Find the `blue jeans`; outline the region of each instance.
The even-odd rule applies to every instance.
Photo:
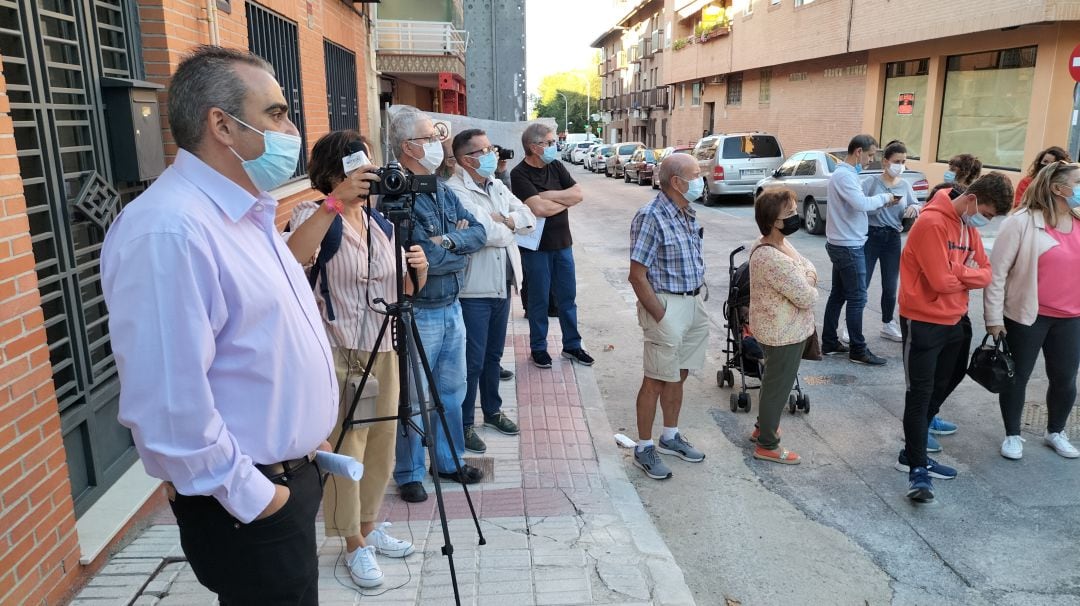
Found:
[[[837,330],[841,309],[846,305],[846,323],[849,335],[851,356],[861,356],[866,350],[866,344],[862,329],[862,317],[867,298],[866,291],[866,264],[862,247],[842,247],[826,243],[826,250],[832,263],[832,280],[831,291],[826,304],[823,327],[821,336],[823,349],[836,349],[839,345]]]
[[[547,350],[548,319],[547,314],[549,296],[552,290],[558,309],[558,314],[562,335],[563,350],[572,350],[581,348],[581,338],[577,328],[576,285],[576,278],[572,247],[550,251],[532,251],[524,248],[520,249],[522,266],[528,283],[528,319],[530,327],[530,349],[534,352]]]
[[[500,412],[502,401],[499,393],[500,375],[500,364],[504,348],[509,314],[509,298],[459,298],[466,329],[466,350],[467,386],[462,407],[462,418],[464,427],[473,426],[475,419],[475,404],[478,390],[483,414],[487,417]]]
[[[451,472],[456,470],[455,459],[463,464],[464,448],[464,437],[461,412],[465,388],[465,331],[460,304],[456,302],[440,308],[415,308],[415,318],[422,345],[432,371],[435,382],[435,390],[443,405],[453,447],[452,453],[444,428],[435,411],[431,410],[431,418],[437,429],[427,433],[435,438],[438,467],[440,471]],[[425,451],[416,432],[409,428],[405,436],[398,430],[394,479],[398,486],[411,482],[424,480]],[[417,415],[412,418],[423,428],[422,417]],[[427,391],[427,381],[421,376],[421,386]],[[414,407],[424,398],[413,398]]]
[[[881,304],[882,322],[887,324],[893,320],[896,306],[901,250],[901,233],[894,228],[870,226],[867,240],[863,247],[866,264],[866,284],[868,285],[873,276],[875,267],[880,260],[881,270]]]

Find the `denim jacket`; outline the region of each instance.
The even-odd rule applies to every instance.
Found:
[[[429,264],[427,279],[424,287],[414,296],[414,305],[419,308],[438,308],[451,304],[456,300],[463,281],[468,255],[482,248],[486,241],[486,232],[478,220],[463,207],[455,194],[440,181],[435,195],[421,194],[416,197],[412,215],[414,220],[412,238],[413,242],[420,245],[426,256]],[[455,243],[454,250],[447,250],[431,241],[431,237],[444,235]],[[462,219],[468,220],[469,226],[461,231],[456,228],[456,223]]]

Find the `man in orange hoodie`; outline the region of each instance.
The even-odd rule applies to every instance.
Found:
[[[900,451],[895,468],[909,473],[908,498],[918,502],[933,502],[932,478],[953,479],[957,471],[927,457],[926,447],[929,422],[938,412],[943,402],[963,378],[971,339],[971,324],[968,315],[968,291],[985,287],[991,281],[991,268],[978,229],[988,224],[993,217],[1007,214],[1011,207],[1014,187],[1004,174],[992,171],[973,182],[963,194],[949,188],[939,191],[924,208],[910,232],[901,257],[899,302],[906,384],[904,420],[905,449]]]

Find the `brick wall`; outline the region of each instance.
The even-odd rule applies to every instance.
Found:
[[[74,513],[45,333],[18,162],[9,105],[0,56],[0,534],[0,604],[56,604],[74,583],[79,567]]]
[[[770,99],[766,104],[760,101],[760,69],[743,71],[742,98],[740,105],[726,105],[727,84],[706,84],[701,103],[715,102],[714,132],[761,131],[777,135],[786,155],[809,148],[832,147],[845,147],[852,136],[862,131],[866,75],[862,68],[867,62],[867,53],[852,54],[771,67]],[[676,84],[669,126],[669,141],[676,145],[690,143],[699,140],[704,124],[703,107],[690,107],[691,97],[688,85],[685,108],[678,108],[678,88]]]

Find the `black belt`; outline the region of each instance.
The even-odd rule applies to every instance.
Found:
[[[681,296],[696,296],[701,292],[701,287],[699,287],[690,291],[681,292],[659,291],[663,294],[667,294]]]
[[[302,457],[277,463],[269,464],[256,464],[255,467],[268,478],[272,479],[287,474],[291,473],[303,467],[314,460],[315,454],[311,453]]]

